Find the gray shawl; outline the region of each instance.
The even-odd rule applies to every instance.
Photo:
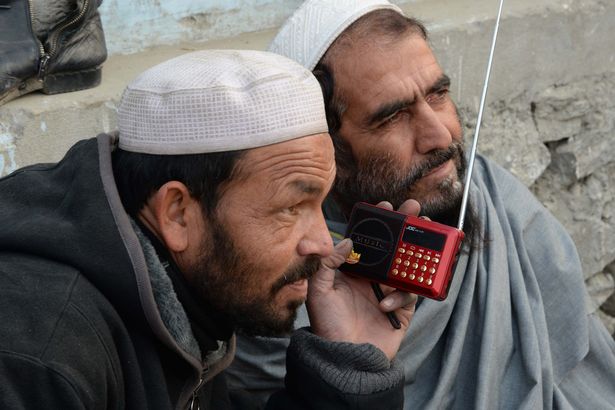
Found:
[[[405,370],[405,409],[412,409],[615,409],[615,342],[588,306],[581,265],[574,244],[564,229],[524,186],[506,171],[484,158],[478,157],[471,187],[471,198],[490,242],[478,249],[465,249],[460,258],[448,298],[442,302],[424,299],[418,308],[396,359],[402,363]],[[265,395],[283,384],[286,338],[242,338],[238,339],[236,360],[227,372],[230,387],[259,391]],[[301,310],[297,327],[307,324],[307,314]]]

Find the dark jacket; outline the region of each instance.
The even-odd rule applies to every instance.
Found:
[[[58,164],[41,164],[23,168],[0,180],[0,409],[30,408],[147,409],[186,408],[197,393],[201,408],[251,407],[248,392],[240,392],[230,400],[223,371],[233,359],[234,336],[218,342],[215,349],[201,351],[192,331],[194,324],[173,291],[174,287],[150,242],[124,211],[115,187],[111,166],[112,137],[102,134],[99,138],[78,142]],[[389,409],[401,407],[403,373],[373,346],[326,342],[304,329],[293,335],[287,358],[287,388],[272,396],[268,408],[374,408],[376,403]]]

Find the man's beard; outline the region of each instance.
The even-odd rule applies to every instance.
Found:
[[[261,289],[263,269],[258,266],[253,256],[236,247],[230,235],[214,217],[209,217],[207,223],[210,228],[210,236],[202,246],[200,260],[185,272],[198,295],[213,308],[230,320],[237,330],[248,335],[279,336],[292,332],[297,310],[305,300],[291,300],[283,307],[276,306],[275,299],[280,290],[285,286],[301,279],[308,279],[320,268],[320,259],[315,256],[309,256],[301,263],[290,268],[266,291]]]
[[[456,225],[458,212],[463,194],[463,185],[462,181],[466,170],[466,163],[463,147],[460,142],[454,142],[449,148],[432,152],[426,160],[405,170],[400,170],[398,161],[392,153],[385,155],[381,153],[362,159],[359,164],[348,151],[340,154],[347,157],[338,161],[338,173],[334,187],[334,197],[341,206],[347,215],[356,202],[362,201],[374,204],[384,200],[391,202],[396,210],[406,199],[417,199],[421,205],[421,214],[429,217],[433,220],[450,225]],[[427,174],[451,159],[454,163],[457,171],[457,178],[448,177],[438,183],[425,195],[417,195],[416,183]]]

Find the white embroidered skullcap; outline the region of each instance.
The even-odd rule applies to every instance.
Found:
[[[385,0],[306,0],[284,24],[271,43],[268,50],[288,57],[298,62],[308,69],[313,70],[326,51],[337,38],[346,28],[365,14],[378,9],[391,9],[403,15],[401,9],[395,5]]]
[[[162,155],[203,153],[239,150],[263,146],[328,131],[321,88],[311,72],[288,58],[270,52],[250,50],[206,50],[186,54],[157,65],[138,76],[125,90],[118,109],[119,147],[127,151]]]

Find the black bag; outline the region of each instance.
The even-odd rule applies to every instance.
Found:
[[[60,93],[85,89],[97,86],[101,79],[101,65],[106,59],[107,53],[103,31],[98,10],[102,0],[0,0],[0,105],[20,96],[38,90],[50,94]]]

